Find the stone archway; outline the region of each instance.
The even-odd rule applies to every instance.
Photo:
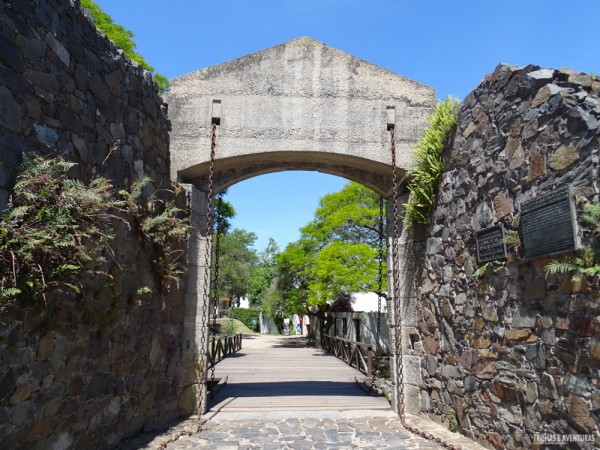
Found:
[[[184,412],[195,411],[195,398],[193,394],[198,362],[202,360],[202,308],[204,285],[205,226],[207,207],[207,181],[211,143],[211,126],[217,123],[217,143],[214,184],[217,191],[256,175],[285,170],[313,170],[340,176],[361,183],[389,199],[391,195],[390,127],[395,129],[398,168],[401,174],[412,168],[412,149],[426,126],[426,119],[435,106],[435,94],[432,88],[393,73],[307,37],[303,37],[238,59],[175,78],[166,97],[172,124],[171,143],[171,179],[188,185],[194,230],[189,249],[185,332],[183,354],[190,388],[183,408]],[[419,411],[420,355],[404,354],[407,397],[407,412]],[[416,324],[411,304],[412,295],[407,291],[403,303],[406,349],[410,348],[410,331]],[[390,313],[390,330],[396,319]]]

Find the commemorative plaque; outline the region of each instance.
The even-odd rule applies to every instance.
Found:
[[[521,236],[525,259],[537,258],[563,252],[576,250],[576,232],[573,202],[568,185],[564,185],[552,191],[538,196],[523,203],[521,207]]]
[[[502,224],[501,224],[477,232],[476,234],[477,258],[479,263],[495,260],[507,258],[504,229]]]

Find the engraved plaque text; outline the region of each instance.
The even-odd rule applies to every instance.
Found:
[[[506,258],[507,254],[504,239],[505,238],[503,225],[501,224],[480,231],[476,233],[477,257],[479,263]]]
[[[573,204],[568,184],[550,192],[540,195],[533,199],[523,202],[521,209],[521,236],[525,259],[537,258],[567,251],[572,251],[576,249],[575,230]]]

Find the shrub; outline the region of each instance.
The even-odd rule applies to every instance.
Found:
[[[338,295],[338,297],[331,303],[330,310],[333,312],[354,312],[352,304],[353,300],[351,294],[343,293]]]
[[[253,331],[258,332],[260,329],[260,310],[253,308],[230,308],[230,313],[233,317],[241,322]]]
[[[228,320],[223,324],[221,325],[220,330],[220,334],[226,336],[232,336],[236,334],[237,332],[237,326],[236,322]]]

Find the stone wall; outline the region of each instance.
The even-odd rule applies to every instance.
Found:
[[[5,207],[23,153],[32,151],[63,155],[80,164],[78,171],[81,176],[104,175],[119,185],[126,185],[133,179],[146,175],[152,177],[158,186],[169,186],[169,123],[166,117],[166,107],[158,95],[150,74],[125,57],[122,51],[105,38],[84,15],[77,2],[65,0],[17,0],[0,3],[0,149],[0,211]]]
[[[449,424],[454,416],[460,431],[494,448],[533,448],[535,433],[579,435],[595,434],[597,445],[600,405],[599,373],[600,367],[600,299],[598,291],[589,286],[577,287],[570,282],[570,276],[544,276],[544,265],[562,255],[524,261],[519,246],[510,248],[508,258],[491,265],[482,276],[474,276],[477,266],[475,232],[502,223],[509,233],[519,231],[520,208],[524,201],[570,182],[578,213],[585,202],[599,202],[600,80],[572,71],[501,65],[465,99],[460,109],[458,128],[447,154],[447,167],[439,185],[438,201],[427,236],[419,306],[419,327],[423,340],[422,389],[421,393],[422,409],[435,419]],[[579,219],[578,238],[582,246],[590,245],[590,229]],[[592,443],[577,443],[578,448],[592,448]]]
[[[141,241],[135,231],[135,223],[116,220],[115,227],[114,255],[106,255],[109,263],[97,266],[113,278],[108,284],[103,277],[88,279],[80,299],[55,299],[60,306],[48,322],[28,311],[13,307],[3,310],[0,317],[0,448],[113,448],[121,438],[168,421],[181,413],[178,396],[184,384],[181,357],[183,329],[185,283],[161,294],[152,269],[152,246]],[[169,188],[168,122],[166,109],[149,74],[124,57],[123,53],[99,33],[80,9],[78,2],[66,0],[17,0],[0,3],[0,210],[5,207],[24,152],[61,155],[80,164],[72,174],[87,179],[94,175],[103,175],[113,180],[116,186],[128,186],[132,180],[145,176],[153,177],[156,188]],[[150,286],[151,294],[137,293],[142,286]]]

